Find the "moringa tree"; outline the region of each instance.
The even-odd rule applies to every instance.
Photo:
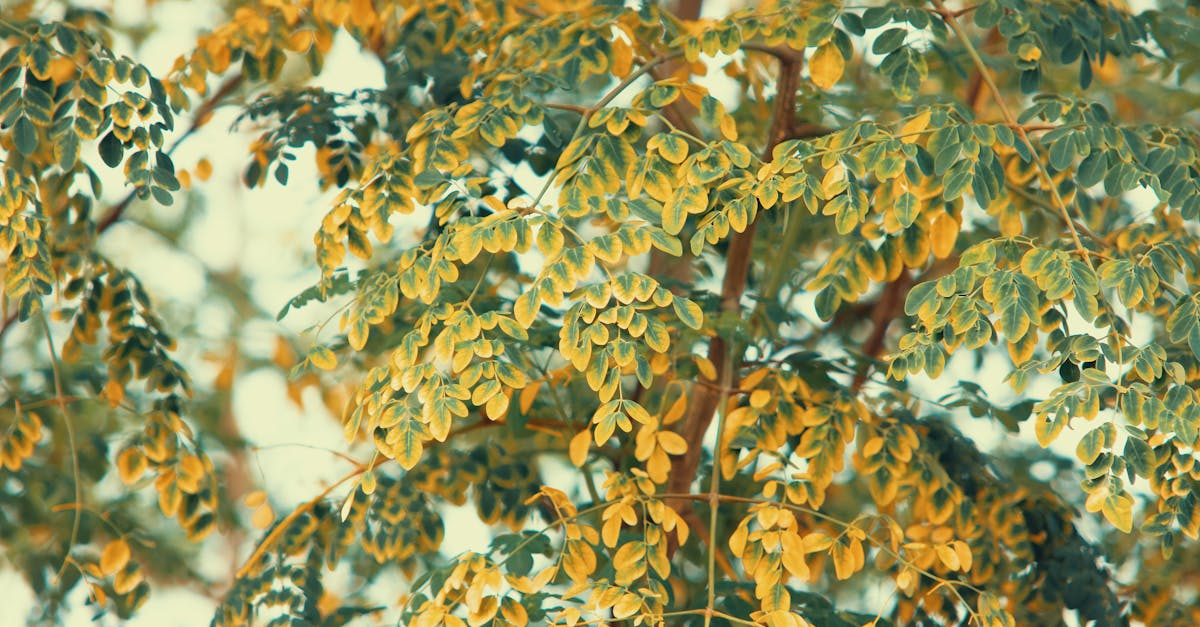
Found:
[[[4,280],[0,404],[0,538],[6,567],[20,571],[41,602],[34,620],[53,620],[70,598],[128,618],[155,584],[220,589],[213,624],[326,624],[376,620],[412,625],[1042,625],[1198,624],[1200,442],[1200,148],[1197,121],[1200,14],[1181,0],[1135,3],[1113,0],[782,1],[701,7],[699,2],[250,0],[220,2],[220,19],[163,75],[114,49],[139,40],[154,24],[122,24],[67,0],[19,0],[0,10],[0,139],[3,151],[0,236]],[[173,149],[198,134],[220,106],[239,109],[237,128],[255,133],[242,183],[336,190],[309,257],[316,283],[282,306],[281,316],[317,301],[336,305],[338,323],[282,339],[272,363],[325,393],[347,441],[327,444],[353,463],[353,472],[293,508],[256,489],[228,401],[230,378],[251,365],[235,332],[219,339],[232,349],[217,378],[193,379],[195,324],[102,251],[114,225],[210,194],[208,161],[177,169]],[[310,86],[337,38],[356,44],[383,70],[383,86],[338,93]],[[472,553],[442,554],[445,506],[470,503],[491,532]],[[244,549],[225,582],[201,573],[194,545],[221,537]],[[241,276],[211,275],[211,298],[228,302],[240,322],[262,317]],[[298,160],[316,160],[318,185],[288,177]],[[181,241],[189,224],[163,218],[166,241]]]

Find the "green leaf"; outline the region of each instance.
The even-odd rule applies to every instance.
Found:
[[[1108,171],[1108,166],[1106,154],[1099,150],[1093,150],[1089,155],[1082,160],[1078,166],[1076,174],[1076,182],[1083,187],[1091,187],[1101,182]]]
[[[117,167],[122,162],[124,146],[114,133],[110,131],[101,140],[98,146],[99,153],[102,160],[108,167],[113,168]]]
[[[676,235],[681,232],[686,221],[688,214],[701,213],[707,208],[708,197],[704,188],[697,185],[686,185],[677,189],[668,202],[664,204],[662,218],[664,231],[670,235]]]
[[[1078,458],[1085,464],[1092,464],[1098,458],[1104,447],[1104,435],[1101,428],[1094,428],[1082,437],[1077,445],[1076,452]]]
[[[1130,469],[1138,476],[1145,478],[1151,478],[1156,466],[1155,456],[1152,449],[1144,439],[1134,434],[1129,434],[1124,448],[1123,457]]]
[[[894,51],[903,45],[908,33],[908,29],[900,28],[891,28],[878,35],[873,43],[872,48],[872,53],[880,55],[885,55]]]
[[[21,154],[28,156],[34,153],[38,146],[38,139],[37,130],[34,124],[26,116],[21,116],[17,120],[13,127],[13,138],[15,146]]]
[[[703,314],[702,310],[698,304],[684,297],[676,296],[672,303],[677,318],[684,324],[692,329],[699,330],[703,323]]]
[[[903,192],[896,200],[894,208],[896,217],[901,227],[906,228],[910,227],[915,220],[920,210],[919,200],[916,195],[911,192]]]

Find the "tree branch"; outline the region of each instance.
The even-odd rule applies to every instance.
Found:
[[[712,420],[722,394],[720,390],[707,385],[695,385],[688,410],[680,433],[687,443],[687,450],[683,455],[673,458],[667,490],[673,493],[686,493],[691,491],[703,450],[703,438]],[[720,298],[720,310],[724,313],[740,313],[740,301],[746,288],[757,221],[750,223],[744,232],[735,234],[731,237],[726,258],[726,266]],[[764,161],[769,161],[776,145],[795,134],[795,96],[799,86],[801,63],[799,59],[781,60],[777,95],[763,157]],[[708,355],[715,363],[718,380],[730,379],[740,366],[740,353],[737,348],[728,346],[725,338],[717,335],[710,340]],[[691,502],[684,500],[674,503],[674,508],[687,518],[691,511]]]

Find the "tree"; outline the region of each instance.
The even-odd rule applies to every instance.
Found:
[[[20,571],[40,601],[34,621],[53,620],[73,598],[126,619],[146,600],[151,584],[219,588],[214,624],[335,624],[374,619],[403,624],[936,625],[1142,624],[1198,625],[1200,381],[1200,138],[1196,126],[1200,17],[1184,1],[1163,0],[1137,13],[1121,0],[766,2],[700,19],[700,3],[267,0],[221,2],[221,18],[166,74],[115,51],[151,30],[66,1],[25,0],[0,11],[1,247],[4,279],[0,408],[0,537],[7,567]],[[278,313],[330,302],[340,326],[280,338],[272,366],[323,392],[347,440],[327,443],[355,465],[345,478],[275,518],[279,500],[255,487],[229,405],[230,377],[271,360],[238,356],[243,339],[231,332],[215,380],[189,346],[207,347],[192,321],[103,251],[110,229],[139,211],[170,242],[181,243],[189,223],[158,215],[211,193],[208,161],[177,169],[171,155],[223,106],[238,109],[237,129],[256,133],[244,171],[245,187],[311,185],[288,175],[310,158],[335,199],[314,238],[313,283]],[[349,38],[384,70],[384,87],[335,92],[311,86],[336,38]],[[442,555],[445,506],[470,503],[492,533],[467,554]],[[212,295],[244,321],[263,317],[243,275],[211,275]],[[249,543],[228,582],[198,572],[197,545]]]

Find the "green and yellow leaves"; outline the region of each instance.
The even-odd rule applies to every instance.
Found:
[[[1063,251],[1033,248],[1021,258],[1021,270],[1027,276],[1034,278],[1047,300],[1056,301],[1071,299],[1081,315],[1088,319],[1094,319],[1098,312],[1097,294],[1100,288],[1100,282],[1096,273],[1086,261],[1072,257]]]
[[[405,469],[412,469],[419,461],[425,442],[431,438],[429,431],[416,407],[404,402],[394,402],[384,407],[378,418],[378,430],[374,431],[376,448],[387,457],[394,459]]]
[[[818,87],[825,90],[830,90],[840,79],[845,69],[845,61],[837,45],[831,42],[827,42],[817,48],[809,60],[808,67],[812,82]]]
[[[1030,331],[1040,317],[1041,301],[1041,294],[1035,282],[1023,274],[1005,270],[997,270],[987,276],[982,285],[982,295],[985,301],[992,306],[999,316],[996,322],[997,330],[1003,334],[1011,341],[1019,341]]]
[[[1085,505],[1088,512],[1101,512],[1109,522],[1123,532],[1128,533],[1132,530],[1133,518],[1132,509],[1134,500],[1132,495],[1125,491],[1123,484],[1119,479],[1113,478],[1100,484],[1090,493]]]
[[[13,472],[19,471],[25,461],[33,455],[34,449],[41,441],[43,436],[41,419],[36,413],[21,411],[19,404],[13,411],[4,410],[7,424],[0,440],[0,468]]]
[[[1097,269],[1102,285],[1106,288],[1114,290],[1126,307],[1137,309],[1152,303],[1159,291],[1159,277],[1153,268],[1128,259],[1123,258],[1108,260]]]
[[[1171,341],[1177,343],[1187,343],[1193,355],[1200,359],[1200,300],[1194,295],[1185,299],[1181,299],[1173,309],[1166,323],[1166,330]]]
[[[668,201],[664,204],[662,212],[662,224],[664,231],[670,235],[678,235],[682,230],[688,215],[704,213],[707,209],[709,198],[705,188],[699,185],[686,185],[676,189]]]

